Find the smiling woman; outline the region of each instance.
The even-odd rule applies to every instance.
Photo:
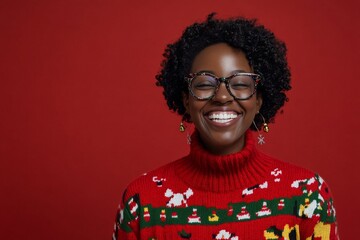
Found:
[[[169,107],[182,116],[180,130],[185,131],[183,121],[194,124],[195,130],[191,137],[191,149],[189,155],[148,173],[131,183],[124,193],[116,218],[113,239],[251,239],[338,239],[335,211],[331,194],[324,180],[317,174],[297,166],[272,158],[258,151],[251,130],[255,130],[259,133],[258,144],[265,142],[259,130],[268,131],[268,126],[287,99],[285,92],[290,89],[290,74],[286,59],[286,48],[284,43],[275,38],[271,32],[254,20],[239,18],[224,20],[217,20],[212,13],[206,21],[189,26],[178,41],[169,45],[165,51],[161,71],[157,76],[157,84],[164,88],[164,95]]]
[[[184,104],[186,111],[190,116],[200,135],[205,148],[210,152],[214,154],[223,155],[234,153],[240,151],[244,145],[245,132],[251,125],[256,113],[260,110],[262,99],[260,95],[252,96],[255,92],[255,82],[250,76],[242,77],[234,77],[239,73],[251,73],[251,68],[245,55],[241,50],[235,49],[224,43],[218,43],[205,48],[195,58],[192,65],[191,72],[201,72],[203,73],[210,72],[218,76],[233,76],[230,83],[226,84],[218,82],[215,86],[211,99],[202,101],[188,94],[184,94]],[[240,100],[235,99],[234,95],[238,92],[245,92],[246,95]],[[242,84],[247,83],[239,89],[233,84],[241,82]]]

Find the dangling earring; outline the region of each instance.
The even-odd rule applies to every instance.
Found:
[[[267,133],[269,132],[269,127],[265,120],[265,119],[261,113],[259,113],[260,115],[263,119],[263,131]]]
[[[253,121],[253,125],[254,125],[259,135],[258,136],[258,144],[261,145],[265,144],[265,138],[260,132],[255,122],[256,121]],[[262,117],[263,121],[263,125],[262,130],[267,133],[269,132],[269,127],[265,120],[264,116],[259,112],[257,113]]]
[[[181,121],[180,124],[179,130],[180,132],[184,132],[185,131],[185,127],[183,123],[183,121]]]
[[[179,130],[181,132],[185,132],[186,130],[187,140],[187,144],[189,144],[190,146],[191,142],[191,134],[189,130],[189,126],[190,124],[186,121],[185,120],[185,115],[184,115],[180,123]]]

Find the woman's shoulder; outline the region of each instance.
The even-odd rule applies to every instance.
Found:
[[[123,198],[126,199],[132,196],[137,194],[142,193],[142,195],[150,195],[154,193],[156,189],[162,189],[164,185],[166,186],[169,180],[174,174],[174,169],[177,163],[183,159],[176,160],[145,173],[131,181],[125,189]]]
[[[278,181],[279,181],[280,178],[282,181],[295,181],[299,180],[310,179],[319,175],[318,173],[312,170],[305,167],[301,166],[296,163],[291,162],[273,157],[268,155],[261,152],[259,153],[263,156],[260,157],[265,161],[268,166],[270,176]]]
[[[273,181],[280,181],[284,183],[288,184],[293,188],[297,188],[312,187],[318,190],[323,190],[328,191],[327,186],[324,180],[320,175],[320,174],[314,171],[298,165],[294,163],[281,160],[272,157],[266,156],[268,158],[272,160],[272,170],[270,174],[275,180]]]

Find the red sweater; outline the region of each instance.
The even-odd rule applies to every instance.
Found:
[[[193,240],[210,239],[229,239],[233,240],[266,239],[291,239],[317,240],[338,239],[335,212],[331,195],[326,184],[320,176],[302,168],[275,159],[265,155],[257,150],[251,133],[247,131],[245,147],[238,153],[222,156],[212,155],[203,148],[195,133],[192,139],[191,150],[189,155],[142,176],[129,185],[124,193],[115,222],[113,239],[123,240],[132,239],[156,240],[167,239],[189,239]]]

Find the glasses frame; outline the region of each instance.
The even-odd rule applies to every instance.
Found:
[[[213,98],[216,94],[219,88],[221,83],[224,83],[229,94],[236,100],[247,100],[249,99],[256,93],[258,84],[261,80],[261,75],[253,73],[241,72],[239,72],[235,73],[228,77],[218,77],[215,75],[211,73],[207,72],[199,72],[195,73],[190,73],[188,77],[185,77],[185,80],[188,84],[188,89],[192,96],[198,100],[209,100]],[[250,96],[246,98],[239,98],[233,95],[233,94],[230,89],[229,82],[232,78],[237,76],[250,76],[254,81],[254,90]],[[191,85],[193,80],[194,79],[198,76],[205,76],[203,75],[212,77],[217,81],[217,85],[213,95],[208,97],[202,98],[199,97],[194,94],[191,89]]]

